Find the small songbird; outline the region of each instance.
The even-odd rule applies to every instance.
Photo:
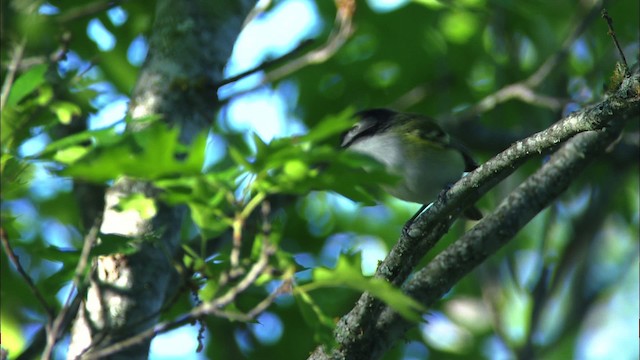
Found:
[[[433,202],[441,191],[459,180],[464,173],[474,170],[477,165],[464,148],[450,139],[434,120],[420,114],[402,113],[380,108],[361,111],[354,115],[359,120],[350,130],[343,134],[341,141],[341,147],[370,156],[384,165],[391,174],[398,175],[400,179],[396,186],[384,188],[391,195],[402,200],[423,204],[422,208],[409,221],[405,227],[405,231],[429,203]],[[472,207],[463,212],[466,217],[474,220],[478,220],[483,216],[477,208]]]

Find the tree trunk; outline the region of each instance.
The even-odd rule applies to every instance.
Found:
[[[180,243],[180,231],[187,209],[156,203],[157,212],[151,219],[145,219],[133,211],[119,212],[114,209],[120,198],[134,194],[142,194],[155,200],[158,194],[149,183],[131,179],[120,179],[107,191],[104,218],[100,233],[110,233],[135,238],[136,253],[101,256],[94,260],[91,278],[85,300],[78,313],[72,332],[68,358],[91,357],[92,352],[131,337],[153,326],[158,321],[159,313],[167,295],[174,291],[172,257]],[[129,115],[134,119],[126,131],[135,131],[145,125],[135,123],[135,119],[151,115],[160,115],[166,123],[181,128],[181,141],[187,143],[211,125],[217,108],[216,85],[222,78],[222,72],[245,19],[256,1],[250,0],[220,2],[201,0],[190,1],[170,0],[158,0],[155,21],[149,40],[149,51],[131,98]],[[144,359],[148,357],[150,340],[142,340],[135,345],[120,349],[108,357],[112,359]]]

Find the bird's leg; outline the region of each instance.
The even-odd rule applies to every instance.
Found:
[[[462,208],[464,217],[470,220],[479,221],[483,216],[479,209],[474,206],[470,206],[463,210]],[[438,200],[444,203],[448,200],[447,197],[448,190],[455,184],[453,183],[448,183],[443,189],[438,196]]]
[[[446,203],[448,199],[447,192],[452,188],[455,183],[456,182],[450,182],[452,183],[447,183],[440,193],[438,195],[438,201],[443,202],[441,203]]]
[[[430,203],[429,205],[422,205],[420,209],[405,223],[402,230],[402,234],[406,237],[412,237],[408,234],[411,227],[419,215],[434,203]],[[448,190],[452,187],[454,183],[447,183],[438,196],[438,200],[446,204],[447,198],[447,194]]]
[[[403,236],[408,237],[410,238],[409,231],[411,227],[417,218],[423,211],[427,209],[429,205],[422,205],[418,211],[405,223],[402,229],[402,232]]]

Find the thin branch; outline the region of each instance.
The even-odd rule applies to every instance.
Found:
[[[160,323],[153,328],[140,333],[135,336],[113,344],[109,346],[84,355],[79,358],[83,360],[96,359],[100,359],[142,342],[159,334],[164,333],[190,323],[197,319],[207,315],[213,315],[233,321],[241,321],[246,322],[254,320],[257,316],[270,306],[278,295],[288,291],[293,277],[293,270],[288,273],[289,278],[284,280],[278,288],[246,314],[238,313],[226,312],[214,307],[206,307],[203,305],[195,308],[187,314],[179,317],[176,320]]]
[[[234,279],[235,275],[234,274],[236,269],[239,268],[240,257],[240,253],[242,242],[242,230],[244,223],[245,219],[240,216],[240,213],[236,213],[233,223],[232,243],[232,247],[230,255],[230,273],[229,277]]]
[[[178,327],[207,315],[213,315],[235,321],[251,321],[271,305],[278,295],[290,288],[295,269],[291,268],[285,273],[283,283],[272,293],[264,299],[246,314],[221,310],[232,302],[243,292],[257,280],[260,275],[264,274],[267,269],[270,257],[274,254],[276,247],[269,240],[271,225],[268,218],[270,211],[270,205],[268,201],[262,201],[261,213],[263,217],[262,230],[262,245],[259,259],[255,262],[246,274],[244,278],[222,295],[210,301],[197,306],[188,313],[171,322],[162,323],[153,328],[104,348],[95,350],[82,355],[80,359],[96,359],[119,352],[128,347],[133,346],[149,339],[158,334]]]
[[[26,44],[26,39],[22,39],[20,43],[16,47],[13,54],[11,61],[9,64],[5,78],[0,95],[0,109],[4,109],[6,103],[16,74],[18,70],[23,57]]]
[[[354,27],[352,21],[352,17],[355,11],[356,5],[354,0],[335,0],[337,8],[334,27],[327,40],[320,48],[313,50],[298,58],[292,60],[271,71],[267,72],[262,80],[252,88],[233,94],[229,97],[221,100],[221,102],[226,102],[233,98],[252,92],[268,83],[276,81],[285,77],[311,64],[318,64],[324,62],[332,56],[343,46],[354,31]],[[288,58],[292,55],[298,53],[300,48],[309,44],[303,43],[284,57]],[[257,68],[247,71],[248,75],[267,67],[262,65]],[[222,83],[232,82],[226,80]],[[274,61],[282,62],[278,59]]]
[[[555,111],[560,110],[566,101],[536,93],[532,88],[522,83],[515,83],[506,86],[492,94],[487,96],[481,100],[475,105],[469,109],[465,113],[477,114],[489,111],[498,105],[512,99],[518,99],[525,103],[527,103]]]
[[[309,39],[303,41],[295,48],[288,53],[280,57],[270,60],[268,60],[257,66],[253,68],[240,73],[231,77],[225,79],[215,85],[215,88],[218,89],[225,85],[232,83],[249,76],[257,72],[266,70],[267,69],[280,64],[296,56],[310,46],[314,41],[313,39]]]
[[[552,55],[531,75],[527,79],[507,85],[482,99],[475,105],[453,116],[447,116],[443,117],[443,122],[450,123],[461,122],[493,109],[498,105],[512,99],[518,99],[524,102],[556,111],[560,109],[564,105],[564,101],[559,99],[539,94],[534,91],[548,76],[566,57],[569,53],[571,46],[586,29],[591,22],[596,18],[603,6],[602,2],[597,3],[599,4],[594,5],[587,15],[575,26],[563,43],[561,48]]]
[[[262,271],[266,267],[266,263],[273,249],[270,245],[265,245],[259,261],[257,261],[244,279],[224,295],[212,301],[193,308],[190,312],[179,317],[175,320],[161,323],[153,328],[140,333],[135,336],[83,355],[81,359],[85,360],[92,359],[99,359],[140,343],[157,335],[171,330],[192,322],[204,316],[212,315],[234,321],[242,321],[247,322],[253,320],[262,312],[272,304],[278,295],[287,291],[290,287],[294,272],[293,268],[288,270],[285,274],[285,278],[280,286],[273,292],[245,314],[224,311],[220,308],[232,302],[238,294],[245,290],[249,285],[253,284]]]
[[[242,26],[242,30],[259,15],[266,11],[272,4],[272,0],[264,0],[266,1],[261,1],[256,4],[244,20]]]
[[[21,276],[25,281],[27,285],[42,307],[45,311],[47,315],[49,322],[54,318],[54,312],[53,308],[49,305],[42,294],[36,286],[32,279],[22,266],[20,262],[18,257],[13,250],[9,242],[8,235],[4,227],[0,227],[0,239],[2,243],[4,249],[9,259],[14,265]]]
[[[209,309],[215,307],[223,307],[234,301],[236,297],[256,281],[256,280],[263,272],[267,266],[269,258],[275,251],[275,247],[269,244],[263,244],[261,254],[259,260],[255,262],[244,278],[240,282],[230,289],[223,295],[212,301],[203,305],[203,309]]]
[[[57,16],[56,17],[57,22],[61,24],[68,23],[80,18],[93,16],[104,11],[112,8],[119,5],[122,2],[119,0],[100,0],[91,3],[85,4],[69,10]]]
[[[99,231],[103,217],[101,213],[95,220],[94,223],[85,238],[78,263],[76,267],[73,280],[74,288],[70,290],[64,305],[60,312],[47,328],[47,343],[42,356],[43,359],[50,359],[54,346],[61,337],[61,332],[70,322],[71,318],[75,316],[75,311],[72,311],[72,304],[75,303],[74,299],[82,297],[80,289],[83,287],[83,279],[87,265],[88,265],[91,251],[98,238]],[[75,309],[77,312],[77,305]],[[77,293],[74,289],[78,290]]]
[[[594,5],[589,12],[574,28],[570,36],[565,39],[560,50],[555,53],[550,57],[539,67],[537,71],[524,81],[524,85],[531,88],[535,88],[540,85],[557,65],[564,60],[569,53],[570,49],[573,44],[587,28],[597,17],[604,5],[604,1],[600,1]]]
[[[628,64],[623,51],[618,41],[617,37],[613,28],[613,20],[608,14],[607,9],[602,9],[601,16],[607,23],[609,31],[608,30],[608,35],[610,35],[617,49],[622,60],[623,65],[625,70],[625,75],[628,71]]]
[[[277,289],[259,303],[251,310],[247,313],[247,317],[252,320],[256,318],[260,314],[266,310],[275,300],[277,296],[281,294],[290,292],[291,290],[292,280],[295,272],[292,267],[285,276],[285,279]]]
[[[538,358],[535,353],[534,340],[541,321],[543,312],[551,294],[549,291],[549,279],[552,271],[548,265],[543,265],[542,269],[531,295],[532,303],[532,308],[529,317],[529,322],[524,345],[517,351],[518,356],[516,357],[520,360],[525,360]]]
[[[355,11],[356,5],[354,0],[336,0],[337,11],[336,15],[334,28],[324,46],[320,48],[310,52],[303,56],[285,65],[266,74],[265,78],[265,82],[271,82],[283,78],[292,73],[308,65],[321,63],[325,61],[335,54],[344,44],[348,38],[352,35],[354,28],[352,21],[352,17]]]

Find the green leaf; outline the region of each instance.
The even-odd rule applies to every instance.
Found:
[[[4,153],[0,158],[0,194],[3,200],[10,200],[21,196],[28,190],[29,184],[33,176],[33,168],[31,164],[20,160],[12,155]]]
[[[62,149],[53,156],[53,160],[63,164],[72,164],[79,160],[90,152],[90,149],[83,146],[70,146],[70,147]]]
[[[40,64],[30,69],[18,77],[11,88],[6,105],[9,106],[16,106],[20,101],[40,87],[45,81],[45,74],[49,64]]]
[[[81,251],[73,249],[65,249],[51,245],[44,246],[38,245],[40,246],[33,246],[29,249],[29,253],[40,258],[45,259],[56,262],[60,262],[64,264],[76,264]]]
[[[316,143],[323,141],[342,133],[352,127],[355,122],[353,116],[354,112],[352,108],[348,108],[336,115],[326,117],[316,125],[306,134],[299,139],[302,141]]]
[[[218,290],[218,285],[217,281],[212,280],[208,280],[204,286],[198,291],[198,294],[201,300],[205,302],[212,300],[213,300]]]
[[[103,146],[112,144],[116,144],[122,141],[123,135],[117,132],[114,127],[104,129],[89,131],[85,131],[74,134],[48,144],[42,152],[37,157],[44,158],[49,158],[54,155],[58,151],[62,151],[67,148],[77,145],[83,145],[83,143],[90,142],[94,144],[94,146]]]
[[[212,208],[211,207],[193,203],[189,203],[192,219],[199,228],[202,236],[209,238],[214,237],[219,235],[231,226],[233,222],[232,218],[226,216],[220,209]]]
[[[61,140],[49,145],[39,157],[51,157],[55,160],[68,166],[59,173],[65,175],[89,181],[99,182],[114,179],[120,176],[127,176],[135,178],[152,180],[167,177],[191,175],[200,173],[204,162],[206,143],[206,132],[199,134],[188,147],[180,143],[179,138],[180,129],[176,127],[170,128],[161,123],[154,123],[143,130],[133,133],[118,134],[112,129],[80,133]]]
[[[444,35],[451,43],[464,44],[477,32],[478,24],[478,20],[474,14],[470,12],[460,11],[448,13],[442,17],[440,24],[440,29]]]
[[[235,163],[244,167],[249,170],[251,170],[252,169],[252,165],[246,158],[242,153],[242,152],[235,147],[231,145],[228,149],[229,153],[230,156]]]
[[[133,244],[133,240],[132,238],[119,235],[115,234],[99,234],[100,241],[91,251],[91,256],[97,256],[106,255],[118,253],[127,254],[131,254],[136,251],[136,247]]]
[[[79,106],[69,102],[60,101],[52,104],[50,106],[51,111],[55,113],[58,119],[61,123],[66,125],[70,123],[73,117],[73,116],[77,116],[81,114],[81,110]]]
[[[315,303],[310,295],[301,287],[296,287],[294,290],[294,297],[303,317],[304,321],[307,323],[308,327],[312,329],[315,342],[326,346],[332,348],[335,346],[336,342],[333,336],[333,330],[335,325],[332,319],[325,315],[321,308]]]
[[[344,287],[349,288],[363,292],[368,292],[373,296],[383,301],[408,320],[416,322],[421,321],[421,313],[427,310],[422,305],[389,283],[379,278],[367,277],[361,274],[361,254],[351,255],[342,254],[338,260],[335,269],[331,269],[319,267],[313,270],[313,280],[309,283],[299,287],[295,291],[301,287],[305,292],[324,287]]]
[[[141,219],[145,220],[150,219],[157,213],[155,202],[152,198],[149,198],[140,193],[136,193],[120,199],[116,208],[120,211],[134,210],[140,214]]]
[[[171,204],[187,204],[191,211],[192,220],[200,229],[201,235],[207,238],[217,236],[232,224],[230,205],[229,200],[233,201],[237,178],[241,173],[240,169],[234,167],[224,171],[169,179],[156,180],[153,184],[164,190],[161,196],[163,200]]]

